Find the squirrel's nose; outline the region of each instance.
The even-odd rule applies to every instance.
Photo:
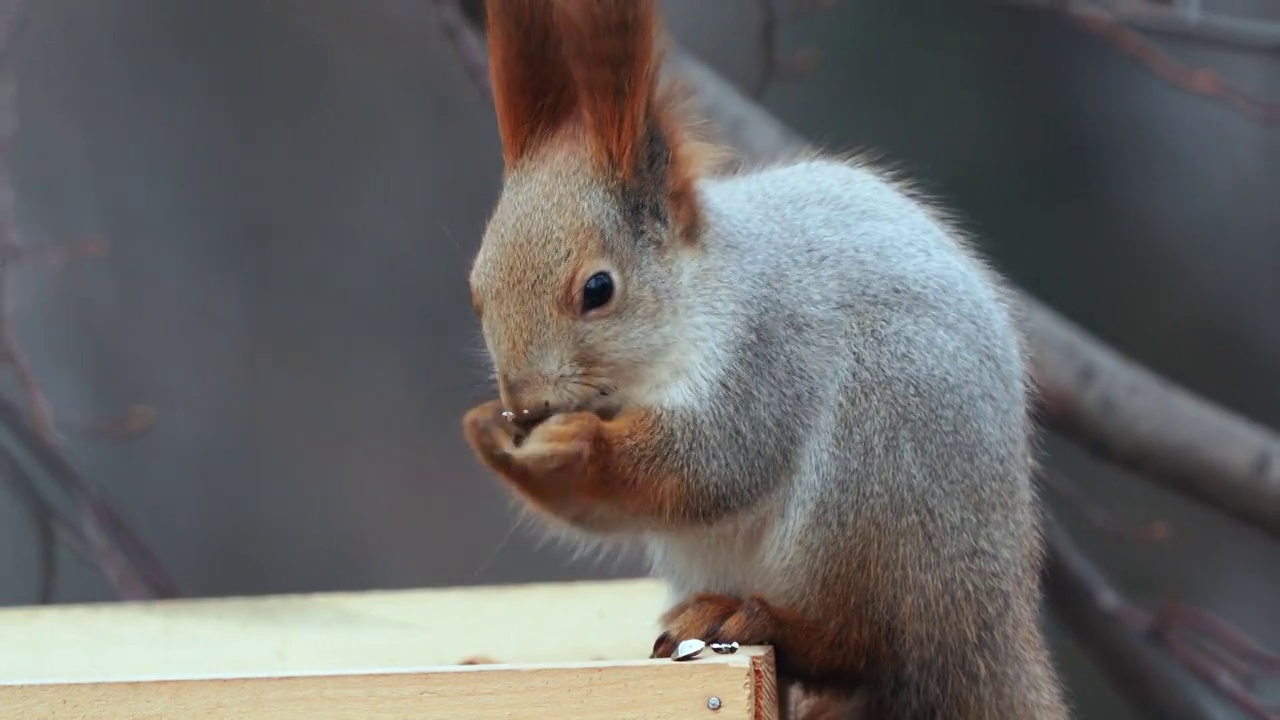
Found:
[[[499,382],[503,405],[514,414],[513,421],[521,425],[530,427],[544,420],[555,411],[548,389],[525,380],[502,375]]]

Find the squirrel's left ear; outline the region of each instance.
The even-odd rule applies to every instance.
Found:
[[[485,3],[489,58],[489,69],[499,133],[502,143],[505,168],[509,171],[547,144],[554,134],[571,121],[577,102],[575,80],[560,47],[561,34],[554,5],[558,0],[489,0]]]
[[[585,125],[588,140],[600,170],[611,183],[617,183],[644,211],[664,214],[683,240],[694,240],[700,229],[701,216],[694,186],[695,180],[720,158],[712,146],[695,141],[681,119],[681,108],[673,90],[659,87],[661,56],[659,49],[659,21],[655,0],[559,0],[556,4],[565,58],[575,81],[578,111]]]

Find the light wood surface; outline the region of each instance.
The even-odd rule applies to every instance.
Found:
[[[778,716],[771,650],[745,647],[736,655],[720,656],[708,651],[690,663],[645,659],[658,632],[657,618],[666,605],[665,587],[648,579],[483,587],[11,608],[0,610],[0,720],[176,720],[190,718],[253,720],[315,718],[387,720],[525,718],[532,720],[721,718],[773,720]],[[502,664],[457,665],[478,655]]]
[[[64,683],[0,685],[0,720],[186,720],[194,717],[203,720],[424,720],[489,720],[500,717],[515,720],[684,720],[693,719],[776,720],[776,700],[771,649],[746,648],[731,657],[711,654],[686,662],[652,660],[565,664],[460,666],[374,673],[178,679],[137,682]]]
[[[139,679],[153,676],[357,671],[370,668],[454,665],[471,656],[484,655],[506,663],[566,662],[646,658],[658,633],[657,618],[665,607],[665,586],[650,579],[374,592],[338,593],[132,603],[112,603],[0,609],[0,681]]]

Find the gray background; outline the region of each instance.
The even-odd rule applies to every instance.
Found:
[[[67,451],[79,468],[99,480],[192,596],[511,582],[631,574],[637,569],[625,560],[577,560],[515,523],[505,494],[473,461],[458,432],[461,412],[489,395],[465,282],[467,266],[499,184],[500,158],[493,116],[434,24],[430,3],[323,0],[225,0],[221,2],[39,0],[20,44],[19,102],[23,125],[11,154],[28,243],[55,245],[89,232],[110,238],[111,254],[61,270],[23,269],[14,306],[22,340],[55,407],[64,417],[103,418],[142,402],[160,411],[154,431],[124,445],[71,434]],[[781,78],[763,97],[768,109],[828,148],[874,148],[956,209],[1006,273],[1077,321],[1162,373],[1273,427],[1280,426],[1280,320],[1280,128],[1262,128],[1215,104],[1177,91],[1058,16],[965,3],[862,0],[784,25],[781,50],[817,49],[822,59],[814,72]],[[1212,607],[1270,646],[1280,646],[1280,552],[1260,536],[1051,443],[1052,460],[1124,518],[1168,520],[1176,534],[1163,546],[1125,546],[1076,525],[1083,540],[1136,597],[1152,602],[1171,594]],[[752,3],[745,0],[665,2],[675,36],[735,82],[750,86],[760,61]],[[38,574],[29,521],[8,495],[0,494],[0,604],[30,603]],[[1183,61],[1214,68],[1240,87],[1280,101],[1280,58],[1184,41],[1160,41]],[[1058,645],[1082,717],[1125,717],[1113,697],[1068,643]],[[59,602],[108,600],[111,591],[93,571],[65,562],[59,581]],[[1237,0],[1217,7],[1280,18],[1276,2]]]

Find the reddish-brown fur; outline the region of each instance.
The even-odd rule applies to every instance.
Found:
[[[665,631],[655,642],[651,657],[669,657],[681,638],[699,638],[709,642],[736,642],[749,645],[771,645],[776,649],[779,672],[784,676],[805,678],[812,686],[852,687],[875,663],[886,661],[889,650],[871,628],[865,628],[859,636],[833,636],[829,625],[788,609],[772,605],[761,597],[752,595],[742,599],[703,593],[687,598],[664,614],[662,621]],[[861,615],[854,607],[854,617]]]
[[[488,0],[486,21],[490,60],[490,75],[505,164],[509,170],[532,152],[566,122],[577,105],[577,91],[561,48],[562,34],[549,20],[545,5],[553,0]]]
[[[502,417],[503,402],[493,400],[470,410],[464,418],[464,434],[479,460],[499,475],[536,508],[562,517],[580,517],[583,522],[591,522],[584,514],[657,519],[680,517],[694,508],[686,486],[662,450],[663,443],[656,420],[643,410],[625,411],[609,421],[590,411],[557,415],[535,427],[523,441],[517,445],[518,426]]]
[[[637,177],[646,150],[645,142],[653,115],[657,75],[657,23],[652,0],[595,0],[591,2],[555,2],[555,15],[564,44],[567,65],[575,80],[578,94],[578,107],[601,168],[623,181]]]
[[[695,137],[685,115],[684,100],[674,87],[660,86],[660,29],[653,0],[594,0],[590,2],[565,2],[561,0],[491,0],[487,5],[491,79],[507,171],[539,150],[553,151],[556,138],[587,148],[603,185],[665,199],[681,239],[694,240],[701,226],[694,182],[722,161],[726,154],[716,146]],[[646,160],[655,156],[666,157],[666,166],[660,177],[649,176]]]
[[[689,114],[684,106],[686,100],[678,95],[678,88],[673,85],[660,90],[654,111],[655,119],[670,153],[670,166],[666,180],[668,203],[681,237],[686,240],[695,239],[700,228],[701,218],[695,186],[697,180],[715,171],[728,157],[727,150],[695,135],[689,123]]]
[[[644,411],[625,411],[610,421],[588,411],[557,415],[534,428],[523,442],[517,442],[519,427],[502,417],[503,403],[493,400],[469,411],[464,419],[464,432],[478,459],[512,486],[535,509],[560,518],[578,518],[589,525],[592,514],[606,513],[614,522],[619,517],[670,519],[698,513],[697,505],[663,448],[660,426]],[[665,632],[655,641],[652,657],[669,657],[679,639],[695,637],[709,641],[735,641],[743,644],[770,645],[776,648],[780,674],[789,678],[803,678],[810,689],[853,687],[879,663],[889,659],[885,638],[868,625],[861,634],[832,637],[829,624],[753,596],[742,599],[704,593],[691,596],[671,609],[660,619]],[[804,717],[815,718],[828,711],[833,718],[849,701],[803,698]],[[869,618],[870,613],[844,604],[831,612]]]

